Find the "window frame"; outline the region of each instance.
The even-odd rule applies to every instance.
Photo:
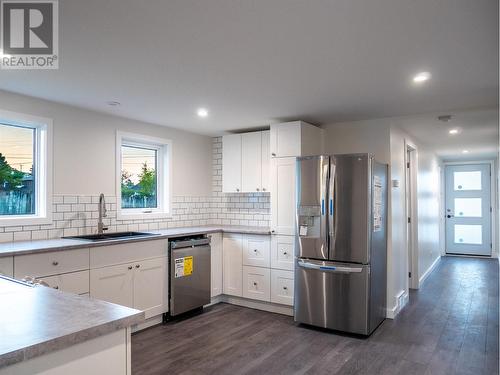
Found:
[[[53,166],[53,159],[52,134],[53,123],[52,119],[14,112],[4,110],[0,110],[0,125],[14,126],[35,129],[34,152],[35,198],[35,213],[28,215],[0,215],[0,227],[52,224]]]
[[[127,220],[150,219],[168,218],[172,217],[171,207],[172,203],[172,140],[125,132],[117,131],[116,136],[116,190],[117,220]],[[129,146],[149,149],[157,151],[156,169],[157,177],[157,208],[122,208],[121,189],[122,157],[122,146]]]

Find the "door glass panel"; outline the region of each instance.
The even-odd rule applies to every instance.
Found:
[[[481,171],[457,171],[453,173],[454,179],[454,191],[471,190],[482,190],[481,181]]]
[[[454,203],[455,209],[454,207],[455,217],[482,217],[482,198],[455,198]]]
[[[469,244],[482,245],[482,225],[454,225],[454,242],[458,244]]]

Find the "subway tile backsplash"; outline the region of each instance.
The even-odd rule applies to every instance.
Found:
[[[222,137],[215,137],[213,141],[213,163],[212,196],[174,196],[172,204],[173,213],[172,218],[139,220],[117,220],[116,215],[116,196],[106,196],[107,216],[103,221],[109,227],[109,231],[152,231],[162,229],[191,226],[212,225],[237,225],[270,227],[270,193],[222,193]],[[99,196],[55,195],[53,199],[53,223],[48,225],[39,225],[8,227],[0,227],[0,242],[47,239],[69,236],[95,233],[97,229],[98,209]]]

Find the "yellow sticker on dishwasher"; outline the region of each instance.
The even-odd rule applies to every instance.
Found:
[[[193,256],[189,256],[184,258],[184,276],[188,276],[192,274],[193,272]]]
[[[188,257],[184,257],[175,259],[175,278],[192,275],[193,271],[193,256],[186,256]]]

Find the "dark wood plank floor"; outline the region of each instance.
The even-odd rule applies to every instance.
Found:
[[[498,344],[499,323],[498,260],[451,257],[445,257],[420,290],[411,292],[409,305],[393,320],[386,320],[371,337],[365,339],[332,333],[296,325],[290,317],[224,304],[213,306],[201,315],[181,322],[151,328],[133,335],[132,340],[132,369],[134,375],[153,374],[475,374],[498,374],[499,349]]]

